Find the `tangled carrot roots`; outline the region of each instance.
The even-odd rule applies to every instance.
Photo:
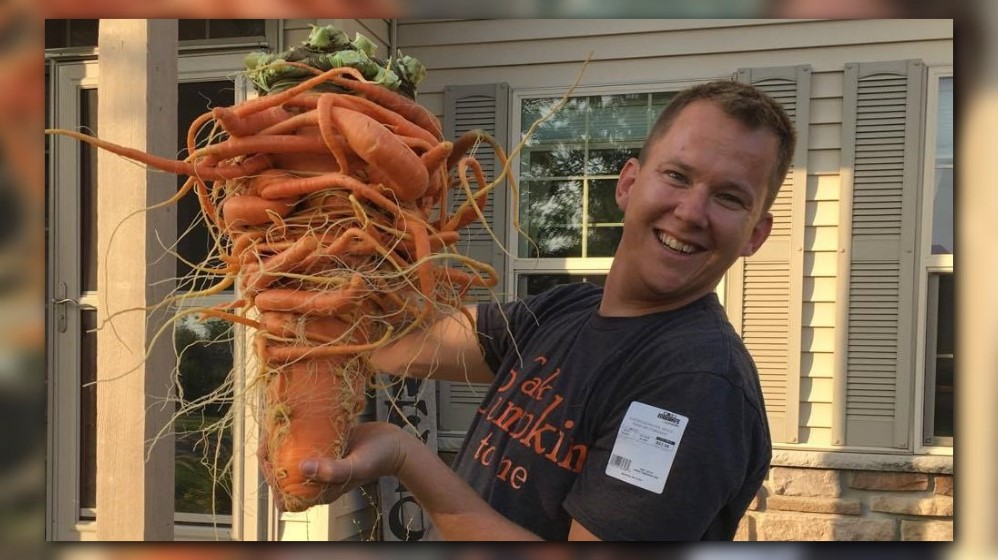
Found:
[[[285,90],[207,113],[195,121],[188,134],[188,159],[163,159],[71,131],[52,130],[160,169],[190,177],[176,198],[194,190],[225,265],[212,271],[220,281],[199,295],[215,293],[236,284],[239,300],[203,313],[255,328],[255,350],[265,387],[261,421],[267,436],[258,451],[266,477],[284,511],[301,511],[330,500],[334,489],[310,483],[297,472],[302,457],[342,456],[354,420],[362,408],[373,373],[364,355],[425,324],[443,310],[460,309],[462,297],[472,286],[491,287],[498,281],[492,267],[460,256],[449,249],[459,238],[461,229],[480,216],[489,192],[503,176],[490,183],[469,150],[483,141],[493,147],[505,171],[507,158],[495,140],[478,130],[451,142],[443,139],[438,119],[413,100],[371,82],[353,68],[341,67],[322,72],[301,64],[313,77]],[[447,207],[447,190],[461,187],[468,200],[450,216]],[[194,140],[205,126],[213,127],[208,145],[198,147]],[[319,87],[335,86],[336,92],[316,92]]]

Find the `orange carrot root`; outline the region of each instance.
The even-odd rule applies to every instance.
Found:
[[[283,511],[301,511],[332,499],[335,489],[308,482],[297,472],[301,458],[342,455],[373,373],[364,355],[427,321],[441,309],[462,309],[462,298],[469,289],[493,287],[498,279],[492,267],[445,252],[485,207],[491,187],[477,161],[466,154],[480,141],[491,145],[506,163],[496,140],[476,130],[453,142],[444,140],[437,117],[411,99],[364,79],[357,69],[339,68],[323,72],[310,68],[312,77],[285,91],[248,100],[232,107],[217,107],[197,118],[187,132],[187,157],[182,160],[159,157],[73,131],[49,130],[157,169],[190,177],[175,199],[193,191],[203,211],[215,246],[212,263],[198,267],[201,274],[216,275],[215,291],[234,284],[241,290],[231,301],[202,311],[202,316],[222,319],[256,330],[254,347],[265,386],[261,423],[266,436],[258,452],[263,472]],[[447,190],[459,184],[473,198],[448,216]],[[319,93],[312,88],[329,83],[348,93]],[[465,266],[441,266],[441,257]]]

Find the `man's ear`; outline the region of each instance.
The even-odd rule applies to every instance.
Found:
[[[621,211],[625,211],[631,187],[636,180],[640,167],[639,161],[635,158],[630,158],[625,164],[621,170],[618,179],[615,191],[615,196],[617,204]]]
[[[753,228],[749,238],[746,242],[741,252],[741,256],[747,257],[755,254],[770,235],[773,225],[774,218],[770,212],[766,212],[757,222]]]

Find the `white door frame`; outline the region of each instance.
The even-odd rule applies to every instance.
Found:
[[[80,150],[78,141],[54,136],[51,140],[50,172],[51,184],[49,208],[49,284],[47,288],[50,299],[47,336],[48,374],[48,438],[46,539],[51,540],[94,540],[96,521],[82,521],[79,499],[80,451],[81,307],[98,307],[97,291],[83,293],[80,278],[83,265],[79,250],[80,228]],[[237,419],[234,431],[233,515],[231,528],[193,527],[182,522],[194,520],[187,514],[179,515],[174,538],[181,540],[266,540],[275,534],[270,527],[270,501],[256,465],[254,450],[243,448],[247,417]],[[95,61],[52,63],[52,124],[54,128],[78,129],[80,121],[80,91],[98,87],[98,65]],[[244,52],[221,54],[200,54],[178,58],[178,81],[186,82],[233,79],[236,103],[249,95],[250,86],[239,72],[243,67]],[[233,358],[239,372],[244,361],[243,339],[237,332]],[[199,303],[219,303],[227,298],[222,294],[217,302],[206,300]]]

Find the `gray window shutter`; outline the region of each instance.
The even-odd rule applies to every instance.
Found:
[[[836,346],[835,410],[833,418],[833,443],[852,446],[903,448],[910,447],[910,422],[915,340],[913,327],[916,268],[915,255],[921,163],[922,118],[925,66],[918,60],[889,62],[846,64],[843,82],[843,123],[841,216],[840,227],[839,289]]]
[[[508,137],[509,86],[504,83],[490,84],[449,86],[444,89],[444,136],[453,141],[469,130],[481,129],[490,134],[504,147]],[[508,180],[493,189],[484,213],[490,228],[476,221],[463,230],[456,248],[458,252],[480,261],[490,263],[498,274],[499,284],[491,290],[476,288],[468,292],[468,303],[494,299],[504,300],[505,286],[506,257],[495,241],[506,244]],[[439,382],[439,425],[441,450],[445,450],[467,430],[487,386],[464,383]],[[487,179],[492,180],[503,170],[492,149],[483,143],[473,154],[481,164]],[[450,189],[448,204],[451,212],[468,198],[460,189]],[[447,440],[448,432],[453,439]]]
[[[755,255],[737,261],[726,276],[726,307],[732,323],[741,335],[758,368],[773,442],[797,443],[799,434],[801,339],[802,323],[803,256],[807,170],[807,155],[811,78],[811,66],[801,66],[743,69],[738,72],[737,80],[757,86],[781,103],[795,124],[797,135],[794,160],[771,210],[775,218],[771,235]]]

